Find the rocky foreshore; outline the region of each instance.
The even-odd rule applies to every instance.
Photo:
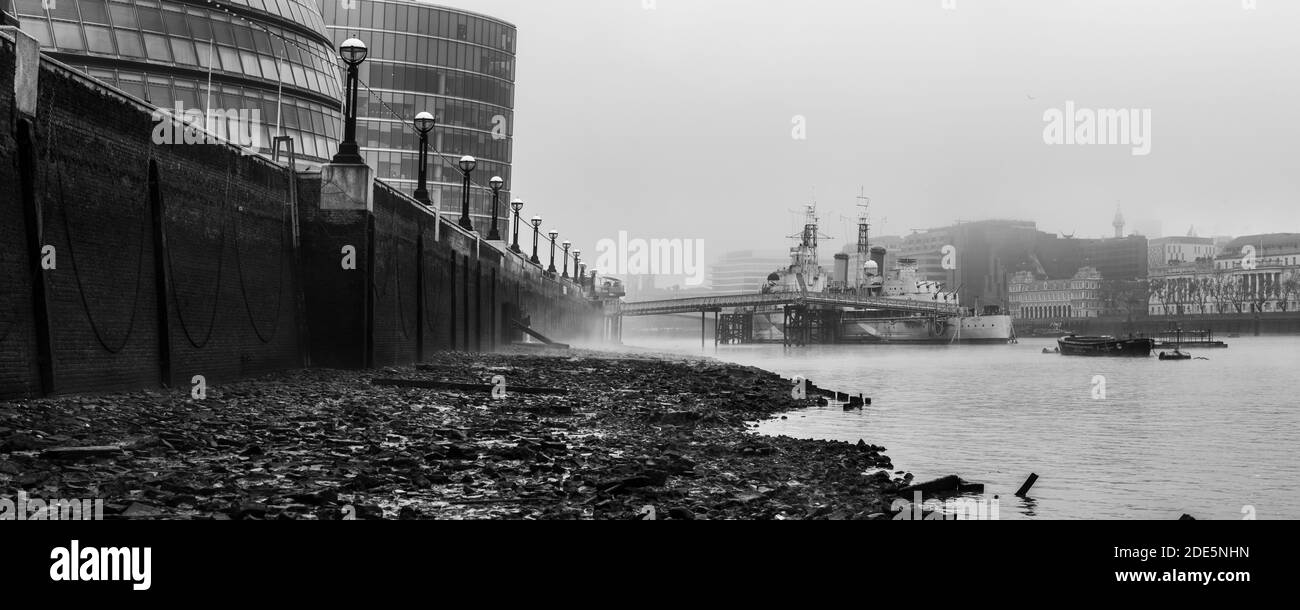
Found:
[[[658,355],[572,351],[514,351],[496,354],[444,353],[423,365],[370,371],[306,370],[210,387],[204,400],[193,399],[188,388],[0,403],[0,498],[103,498],[105,518],[228,519],[888,519],[890,501],[902,482],[883,471],[893,468],[880,446],[757,436],[747,429],[751,423],[814,404],[792,398],[790,382],[770,372],[711,360]],[[495,398],[488,388],[497,375],[504,381],[505,397]]]

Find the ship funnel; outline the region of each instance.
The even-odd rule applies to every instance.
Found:
[[[834,269],[833,282],[840,286],[847,286],[849,279],[849,255],[844,253],[838,253],[834,255]]]
[[[870,252],[872,261],[876,263],[877,269],[879,274],[883,274],[885,270],[885,259],[887,252],[885,248],[878,246],[871,248]]]

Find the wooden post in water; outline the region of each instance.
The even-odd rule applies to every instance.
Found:
[[[1031,473],[1028,478],[1018,491],[1014,494],[1018,497],[1026,497],[1030,489],[1039,478],[1037,474]]]

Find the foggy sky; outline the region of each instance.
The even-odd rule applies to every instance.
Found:
[[[943,0],[656,0],[651,11],[639,0],[457,0],[453,5],[503,18],[519,26],[513,192],[580,248],[592,251],[597,241],[623,230],[642,238],[705,238],[708,261],[731,249],[784,249],[794,210],[816,198],[833,249],[842,246],[842,215],[854,216],[860,186],[871,199],[876,233],[901,234],[964,220],[1007,218],[1035,220],[1041,230],[1107,237],[1117,203],[1121,205],[1131,230],[1183,236],[1193,224],[1201,236],[1300,230],[1300,1],[1257,0],[1257,10],[1244,10],[1242,0],[955,0],[956,10],[945,10]],[[1043,141],[1044,113],[1069,103],[1093,109],[1150,109],[1151,154],[1133,157],[1128,146],[1048,146]],[[806,117],[807,140],[792,139],[792,118]]]

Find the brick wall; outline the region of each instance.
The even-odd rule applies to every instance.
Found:
[[[15,56],[12,42],[0,38],[0,74],[10,75],[0,92],[0,115],[6,127],[0,131],[0,283],[3,287],[0,291],[0,398],[30,395],[39,391],[39,379],[36,364],[36,347],[33,334],[32,303],[28,250],[20,189],[12,84]]]
[[[491,349],[511,337],[506,311],[531,319],[534,328],[559,340],[594,335],[600,324],[598,311],[572,285],[549,278],[523,258],[499,250],[446,221],[435,232],[436,217],[413,200],[375,181],[373,210],[322,210],[320,173],[292,174],[278,164],[219,145],[155,145],[149,109],[113,90],[45,61],[40,72],[38,114],[31,121],[32,146],[22,147],[13,104],[14,49],[0,37],[0,115],[8,121],[0,135],[0,400],[42,394],[38,323],[42,310],[49,318],[53,393],[66,393],[190,385],[193,375],[203,375],[209,384],[303,365],[347,368],[401,364],[416,360],[420,351]],[[29,208],[40,214],[39,244],[55,247],[57,266],[32,280],[29,232],[24,215]],[[295,179],[302,248],[294,252],[289,180]],[[355,248],[355,269],[343,269],[344,246]],[[28,176],[19,160],[25,155],[34,162]],[[34,294],[41,285],[47,291],[44,308]],[[24,184],[35,194],[29,202],[23,198]]]

